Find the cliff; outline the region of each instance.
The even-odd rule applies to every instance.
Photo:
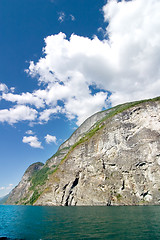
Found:
[[[17,204],[21,198],[22,200],[23,198],[28,199],[29,195],[29,190],[32,183],[31,182],[32,177],[42,168],[44,164],[40,162],[38,162],[29,166],[25,172],[23,176],[21,181],[20,182],[11,192],[9,197],[7,201],[7,204]]]
[[[47,161],[45,165],[27,179],[23,177],[19,185],[12,192],[8,200],[7,204],[22,204],[45,205],[57,206],[80,205],[137,205],[160,204],[160,182],[159,178],[160,172],[160,98],[124,104],[96,114],[85,121],[59,149],[55,155]]]

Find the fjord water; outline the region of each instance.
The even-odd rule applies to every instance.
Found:
[[[109,239],[138,239],[142,240],[153,239],[153,240],[160,239],[160,206],[135,206],[113,207],[52,207],[30,206],[6,206],[0,205],[0,237],[6,237],[9,239],[15,239],[36,240],[40,239],[44,240],[57,239]]]

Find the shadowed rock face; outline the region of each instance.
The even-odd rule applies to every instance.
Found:
[[[160,174],[160,101],[150,101],[139,104],[112,116],[109,118],[104,118],[99,124],[99,128],[89,137],[75,144],[75,141],[79,140],[78,134],[74,139],[71,147],[71,138],[65,144],[60,147],[58,154],[54,156],[46,163],[44,167],[49,166],[49,169],[56,169],[49,174],[47,179],[44,184],[40,186],[36,186],[36,191],[41,192],[33,204],[36,205],[47,205],[56,206],[61,205],[65,206],[74,205],[137,205],[160,204],[160,182],[159,178]],[[94,120],[90,126],[88,121],[86,131],[79,133],[84,135],[88,130],[93,128]],[[34,193],[30,191],[28,193],[28,200]],[[33,186],[31,180],[29,185]],[[106,110],[105,116],[108,114]]]

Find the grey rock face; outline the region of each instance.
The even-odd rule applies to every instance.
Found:
[[[79,128],[77,128],[75,132],[71,135],[69,139],[68,139],[62,144],[61,145],[58,150],[59,154],[57,154],[47,161],[48,166],[51,167],[54,165],[58,165],[65,155],[69,152],[70,148],[86,134],[94,125],[96,123],[100,120],[104,118],[104,117],[108,115],[111,110],[106,110],[108,111],[102,111],[95,114],[90,117],[83,122]]]
[[[54,174],[49,177],[48,184],[50,189],[39,197],[35,204],[40,205],[121,205],[160,204],[160,182],[159,178],[160,174],[160,102],[149,102],[136,106],[116,115],[110,119],[103,121],[104,127],[98,131],[88,140],[76,146],[70,153]]]
[[[160,182],[159,178],[160,174],[160,99],[154,101],[142,102],[127,109],[122,107],[123,111],[113,109],[103,112],[94,115],[85,121],[59,149],[57,153],[50,159],[46,163],[43,167],[39,165],[39,171],[42,167],[41,173],[48,174],[43,183],[34,185],[30,179],[33,175],[30,170],[26,171],[19,185],[14,189],[9,198],[8,203],[15,204],[27,204],[32,202],[35,205],[63,206],[76,205],[139,205],[160,204]],[[116,114],[112,114],[115,110]]]
[[[43,167],[44,164],[40,162],[38,162],[29,166],[25,172],[22,178],[22,179],[18,185],[14,188],[10,194],[10,195],[6,203],[7,204],[15,204],[19,202],[21,199],[23,202],[23,198],[28,198],[30,196],[30,192],[29,189],[31,185],[30,178]]]
[[[99,112],[93,115],[84,121],[80,127],[72,134],[70,138],[61,145],[59,149],[61,149],[72,146],[74,144],[81,138],[82,138],[87,131],[89,131],[94,124],[106,116],[110,111],[110,110],[106,111]]]

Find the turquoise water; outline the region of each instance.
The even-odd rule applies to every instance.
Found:
[[[160,206],[138,206],[116,207],[44,207],[36,206],[38,207],[30,206],[4,206],[0,205],[0,237],[7,237],[8,239],[43,240],[56,239],[60,240],[61,239],[67,240],[68,239],[112,239],[120,240],[131,239],[138,239],[142,240],[153,239],[153,240],[160,239]]]

